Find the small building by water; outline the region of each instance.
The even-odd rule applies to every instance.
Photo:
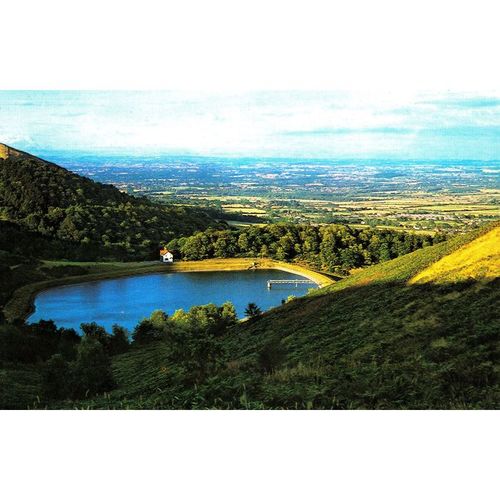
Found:
[[[168,249],[164,247],[164,248],[160,250],[160,260],[164,263],[173,263],[174,261],[174,259],[173,255]]]

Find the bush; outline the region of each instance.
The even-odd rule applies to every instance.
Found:
[[[109,354],[112,356],[117,354],[121,354],[127,351],[130,347],[129,340],[129,335],[128,331],[124,328],[120,326],[115,324],[112,328],[112,334],[109,341]]]
[[[143,345],[159,339],[162,335],[161,330],[155,327],[154,322],[150,319],[144,319],[135,327],[132,336],[133,342],[134,344]]]
[[[70,366],[61,354],[55,354],[45,363],[42,369],[42,387],[45,397],[52,399],[64,399],[69,395],[70,389]]]
[[[79,398],[106,391],[113,389],[115,385],[111,369],[111,362],[102,345],[97,339],[86,336],[82,340],[77,351],[77,360],[72,364],[73,395]]]
[[[26,335],[16,327],[12,325],[4,324],[6,325],[0,325],[0,362],[34,363],[37,358],[37,354],[32,337]]]
[[[277,341],[272,341],[266,344],[259,350],[258,355],[258,361],[260,369],[265,373],[269,373],[276,369],[283,361],[286,356],[286,354],[280,342],[276,340]]]
[[[245,310],[245,316],[246,316],[250,319],[255,318],[261,315],[262,313],[261,309],[254,303],[252,302],[253,303],[249,303]]]

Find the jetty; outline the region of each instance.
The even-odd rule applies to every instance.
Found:
[[[309,284],[313,285],[315,284],[312,280],[304,279],[291,279],[289,280],[285,279],[283,280],[268,280],[267,283],[267,289],[271,289],[273,285],[290,284],[295,285],[296,287],[300,284]]]

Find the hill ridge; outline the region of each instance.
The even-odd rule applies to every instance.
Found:
[[[0,219],[16,223],[28,230],[56,239],[81,244],[93,254],[81,257],[90,260],[100,254],[106,256],[113,255],[119,258],[132,259],[156,258],[158,246],[173,238],[191,234],[197,230],[203,230],[209,227],[220,227],[220,223],[206,210],[170,205],[162,205],[145,198],[135,197],[121,191],[114,186],[100,183],[77,174],[63,167],[2,144],[0,151]],[[67,258],[81,258],[72,255]]]
[[[28,157],[42,161],[48,163],[42,159],[31,154],[0,142],[0,159],[6,159],[11,156],[18,157]]]

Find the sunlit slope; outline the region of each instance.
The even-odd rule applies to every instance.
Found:
[[[2,143],[0,143],[0,159],[6,159],[10,157],[23,157],[36,159],[43,162],[44,161],[40,159],[33,156],[28,153],[18,150],[7,145]]]
[[[478,239],[491,232],[496,231],[500,228],[500,224],[497,223],[485,228],[474,231],[458,236],[439,244],[421,249],[411,253],[383,263],[369,267],[333,285],[318,292],[316,295],[320,294],[331,293],[351,287],[356,287],[374,284],[397,283],[411,283],[417,275],[424,272],[429,268],[439,262],[444,258],[461,250],[470,244],[474,244]]]
[[[0,143],[0,158],[5,159],[9,156],[9,154],[8,147],[4,144]]]
[[[419,273],[410,280],[410,284],[437,283],[451,283],[471,279],[491,279],[500,276],[500,227],[497,226],[490,231],[452,253],[444,257],[440,260]]]

